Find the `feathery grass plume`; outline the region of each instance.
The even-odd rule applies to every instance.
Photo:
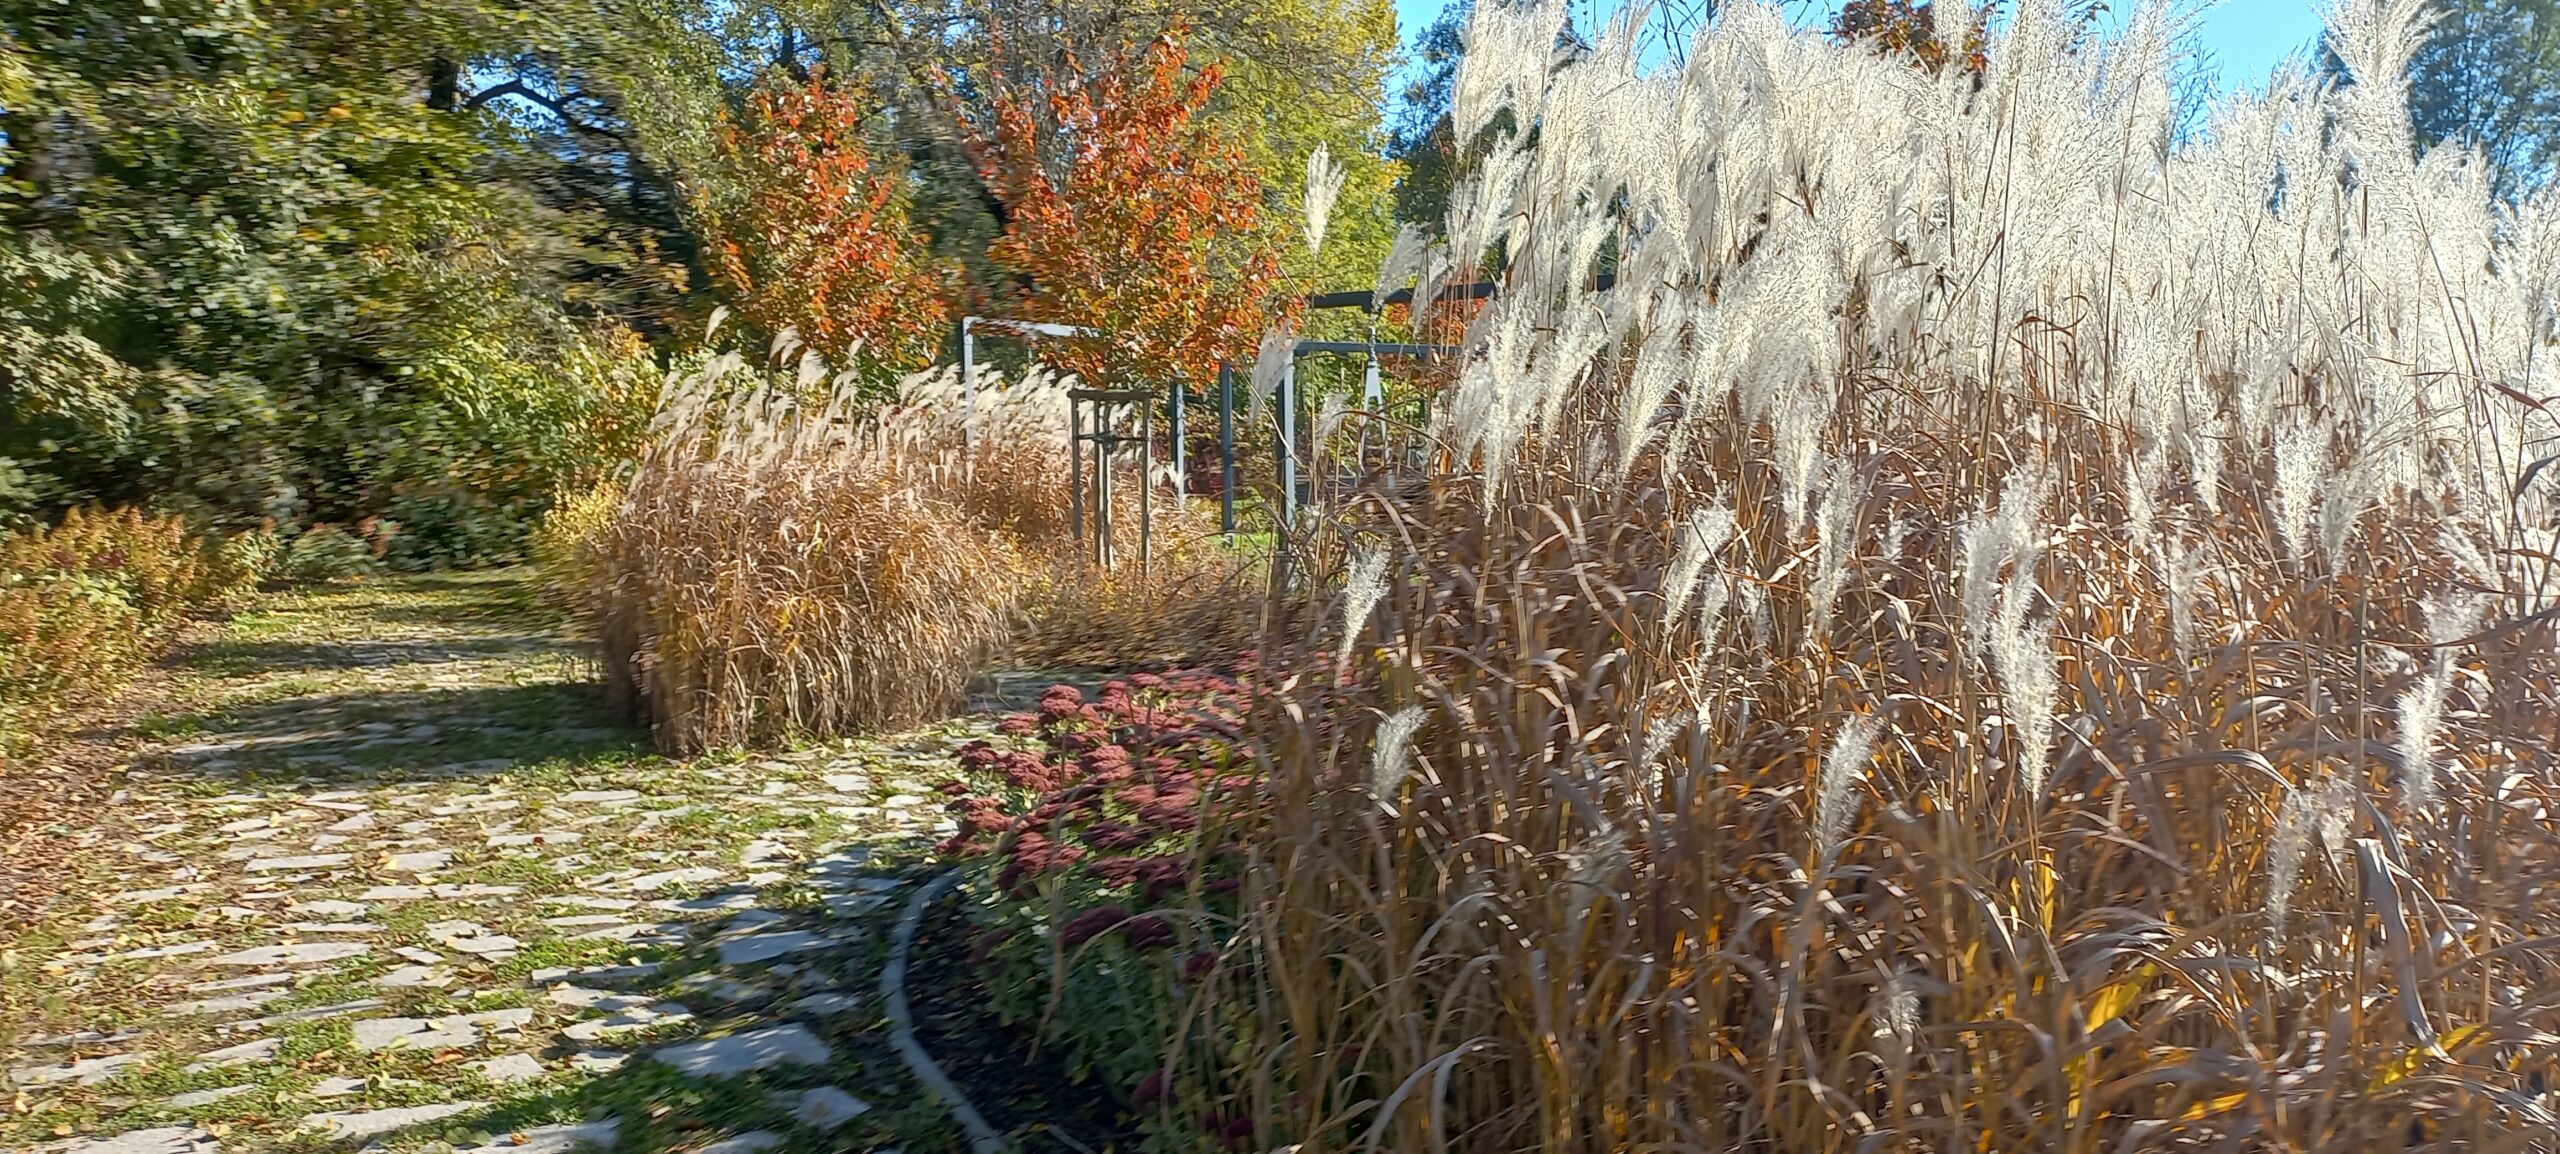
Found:
[[[1391,558],[1385,544],[1371,542],[1355,547],[1351,556],[1344,587],[1342,648],[1347,658],[1367,620],[1386,592],[1386,578]]]
[[[2041,802],[2050,765],[2058,690],[2058,658],[2053,648],[2050,617],[2031,614],[2040,596],[2031,564],[2023,563],[2002,589],[1989,646],[1990,666],[2001,691],[2015,749],[2011,758],[2020,788],[2031,802]]]
[[[2161,542],[2155,551],[2157,563],[2165,578],[2162,590],[2169,619],[2171,639],[2175,654],[2182,665],[2194,659],[2197,632],[2196,595],[2202,573],[2196,552],[2174,537]]]
[[[2332,476],[2323,485],[2318,520],[2321,554],[2332,573],[2347,571],[2348,561],[2345,552],[2358,522],[2375,501],[2374,480],[2367,459],[2360,458]]]
[[[2437,797],[2432,748],[2451,683],[2451,657],[2440,652],[2430,666],[2402,693],[2396,704],[2398,734],[2397,743],[2402,762],[2399,786],[2403,806],[2412,811],[2422,812],[2432,808]]]
[[[1370,793],[1379,803],[1392,807],[1400,791],[1413,741],[1426,717],[1426,708],[1415,704],[1395,711],[1382,718],[1374,737],[1369,776]]]
[[[1445,245],[1436,243],[1429,246],[1420,257],[1414,280],[1413,313],[1416,317],[1427,317],[1427,310],[1438,298],[1447,280],[1456,270],[1456,263]]]
[[[2280,429],[2273,444],[2275,521],[2287,557],[2298,562],[2309,555],[2316,502],[2328,473],[2327,433],[2298,418]]]
[[[2130,540],[2139,550],[2152,540],[2157,517],[2156,490],[2164,463],[2165,451],[2155,445],[2141,452],[2127,455],[2123,463],[2126,525]]]
[[[1417,225],[1408,223],[1399,228],[1381,265],[1379,274],[1371,295],[1369,311],[1375,314],[1384,307],[1385,298],[1413,281],[1422,271],[1431,251],[1429,232]],[[1412,308],[1413,316],[1420,317],[1428,303],[1417,289]]]
[[[2003,593],[2002,570],[2007,567],[2021,573],[2032,568],[2041,549],[2036,530],[2050,483],[2048,472],[2014,469],[2005,483],[1998,508],[1987,515],[1979,510],[1966,522],[1958,538],[1961,548],[1961,612],[1970,650],[1986,653],[2000,630],[1994,610]]]
[[[1831,864],[1858,806],[1857,786],[1866,779],[1878,742],[1888,730],[1882,715],[1864,713],[1841,723],[1821,764],[1816,800],[1814,861],[1817,870]]]
[[[1658,432],[1657,418],[1691,360],[1682,346],[1686,325],[1686,297],[1673,294],[1667,303],[1657,309],[1638,353],[1630,384],[1621,397],[1615,472],[1622,478]]]
[[[1771,443],[1776,453],[1780,482],[1780,500],[1790,531],[1803,527],[1820,454],[1821,426],[1829,411],[1828,398],[1813,389],[1789,390],[1771,413]]]
[[[1714,558],[1733,538],[1736,521],[1730,508],[1719,504],[1695,511],[1680,528],[1674,557],[1665,577],[1661,593],[1663,604],[1662,619],[1666,629],[1676,622],[1695,592],[1700,577]],[[1712,641],[1713,623],[1702,622],[1705,635]]]
[[[1320,404],[1310,428],[1310,440],[1311,452],[1318,461],[1324,459],[1349,410],[1346,393],[1328,393]]]
[[[1882,1055],[1889,1065],[1899,1065],[1907,1060],[1920,1025],[1920,1008],[1918,995],[1908,974],[1897,969],[1882,982],[1874,998],[1872,1035],[1883,1049]]]
[[[1258,419],[1291,370],[1296,338],[1294,326],[1282,326],[1265,333],[1258,346],[1256,358],[1251,373],[1251,413]]]
[[[1817,551],[1816,577],[1809,591],[1812,632],[1807,635],[1809,644],[1828,631],[1832,608],[1845,581],[1855,533],[1855,520],[1863,494],[1863,472],[1846,461],[1834,461],[1827,470],[1828,479],[1816,513]]]
[[[1650,791],[1658,780],[1658,762],[1680,730],[1692,723],[1690,711],[1674,711],[1658,716],[1649,717],[1644,724],[1631,771],[1641,785]]]
[[[1332,160],[1328,144],[1319,143],[1308,159],[1303,206],[1305,238],[1310,255],[1320,254],[1331,214],[1347,176],[1344,166]]]
[[[2402,762],[2399,786],[2402,804],[2413,811],[2425,811],[2434,807],[2437,788],[2433,749],[2452,682],[2456,642],[2475,631],[2489,601],[2482,595],[2437,598],[2425,606],[2426,627],[2423,635],[2430,646],[2417,677],[2396,702],[2398,738],[2397,743]]]
[[[2332,775],[2311,786],[2287,790],[2269,844],[2267,913],[2271,938],[2283,939],[2293,894],[2298,890],[2302,865],[2315,836],[2332,856],[2347,853],[2349,829],[2356,801],[2356,787],[2350,779]]]

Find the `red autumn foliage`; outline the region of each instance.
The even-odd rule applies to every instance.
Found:
[[[1088,69],[1071,57],[1050,76],[1031,81],[998,78],[990,85],[992,116],[972,144],[983,181],[1006,207],[1005,231],[987,250],[991,261],[1020,280],[1020,316],[1097,329],[1107,338],[1068,343],[1051,356],[1095,385],[1210,379],[1219,361],[1247,359],[1265,330],[1300,307],[1279,276],[1284,232],[1263,227],[1260,189],[1239,147],[1198,116],[1224,78],[1217,63],[1193,72],[1178,29],[1145,45],[1116,48]]]
[[[956,270],[929,256],[925,236],[909,219],[906,172],[874,154],[864,133],[874,111],[861,93],[817,73],[804,84],[764,88],[753,97],[743,122],[726,125],[717,140],[719,162],[738,195],[706,201],[711,268],[744,318],[771,332],[794,327],[803,341],[829,357],[842,357],[859,344],[862,358],[887,368],[914,368],[930,361],[947,326]]]

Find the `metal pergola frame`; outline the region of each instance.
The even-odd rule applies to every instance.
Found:
[[[1279,427],[1277,460],[1280,495],[1279,524],[1284,530],[1294,525],[1297,511],[1307,498],[1298,468],[1297,366],[1308,355],[1365,356],[1367,363],[1363,403],[1375,405],[1381,401],[1378,362],[1380,356],[1405,356],[1426,359],[1456,354],[1460,347],[1451,345],[1344,341],[1300,340],[1293,344],[1289,363],[1279,385],[1276,407]],[[1233,533],[1232,483],[1226,492],[1223,524],[1226,532]],[[1229,475],[1234,471],[1232,447],[1227,450]]]
[[[1460,346],[1393,342],[1300,340],[1294,343],[1277,399],[1277,464],[1280,499],[1278,522],[1284,530],[1292,525],[1307,496],[1299,470],[1298,363],[1307,356],[1362,356],[1368,360],[1363,404],[1374,406],[1381,402],[1378,358],[1396,356],[1430,359],[1458,354]],[[960,321],[960,367],[962,379],[964,435],[973,448],[977,329],[998,330],[1021,339],[1095,337],[1104,335],[1099,330],[1067,325],[967,315]],[[1221,532],[1232,537],[1237,531],[1236,493],[1238,486],[1235,415],[1235,367],[1221,362],[1217,386],[1221,472]],[[1165,383],[1172,470],[1177,506],[1187,500],[1189,464],[1185,415],[1188,387],[1179,379]],[[1414,290],[1405,288],[1382,296],[1366,289],[1309,295],[1304,302],[1310,310],[1356,308],[1375,314],[1388,304],[1414,304]],[[1097,402],[1108,392],[1111,404],[1128,404],[1140,409],[1142,421],[1152,420],[1152,393],[1146,390],[1087,390]],[[1496,290],[1491,281],[1443,286],[1432,299],[1485,299]],[[1071,430],[1072,457],[1081,465],[1081,428]]]

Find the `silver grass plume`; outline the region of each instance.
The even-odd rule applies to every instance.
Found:
[[[1970,517],[1960,535],[1962,583],[1961,607],[1969,651],[1986,652],[1995,637],[1994,606],[2002,589],[2000,574],[2003,567],[2031,568],[2041,550],[2034,529],[2044,504],[2050,474],[2022,469],[2013,471],[2005,484],[1998,509]]]
[[[2289,558],[2299,562],[2308,555],[2316,500],[2328,469],[2326,433],[2299,419],[2279,430],[2274,441],[2274,500],[2278,534]]]
[[[1675,297],[1654,313],[1653,326],[1642,342],[1630,382],[1621,397],[1616,474],[1623,478],[1656,432],[1656,419],[1690,359],[1682,347],[1686,306],[1683,298]]]
[[[2294,891],[2299,887],[2301,868],[2313,837],[2317,836],[2333,855],[2347,850],[2349,822],[2355,805],[2355,785],[2343,776],[2331,776],[2312,787],[2289,790],[2282,804],[2269,846],[2269,885],[2267,908],[2271,938],[2282,939]]]
[[[1885,1048],[1888,1064],[1897,1065],[1905,1061],[1915,1040],[1919,1023],[1919,1000],[1911,978],[1898,970],[1883,982],[1875,997],[1873,1036]],[[1945,4],[1951,0],[1937,0]]]
[[[1356,548],[1351,557],[1344,590],[1343,648],[1346,659],[1362,628],[1386,591],[1386,574],[1389,562],[1388,550],[1382,544],[1370,543]]]
[[[2346,546],[2365,510],[2371,506],[2375,497],[2372,471],[2364,460],[2359,460],[2328,479],[2323,489],[2318,521],[2322,554],[2333,574],[2343,572],[2346,566]]]
[[[1818,554],[1815,580],[1810,591],[1813,638],[1828,632],[1832,607],[1846,579],[1857,514],[1862,497],[1862,471],[1845,461],[1833,461],[1828,471],[1828,480],[1815,514]]]
[[[2452,681],[2455,650],[2451,644],[2474,631],[2486,607],[2486,599],[2476,595],[2432,601],[2425,606],[2427,621],[2425,636],[2432,648],[2423,671],[2397,701],[2398,749],[2402,761],[2399,789],[2403,805],[2416,812],[2432,808],[2437,788],[2432,750]]]
[[[2182,663],[2194,660],[2196,639],[2195,589],[2202,576],[2196,552],[2185,548],[2178,539],[2172,538],[2161,543],[2158,549],[2159,561],[2166,577],[2165,593],[2168,606],[2173,645]]]
[[[1347,413],[1346,394],[1333,393],[1326,395],[1310,428],[1311,438],[1309,442],[1312,455],[1319,459],[1324,457]]]
[[[2030,564],[2024,562],[2002,590],[1989,647],[1992,670],[2000,686],[2016,751],[2012,759],[2020,787],[2032,803],[2042,801],[2050,765],[2058,690],[2057,657],[2053,650],[2050,619],[2027,620],[2032,603],[2040,596]]]
[[[1308,160],[1304,201],[1306,242],[1311,256],[1320,253],[1328,226],[1329,218],[1345,181],[1346,169],[1332,159],[1328,145],[1319,142]]]
[[[1418,705],[1407,707],[1386,716],[1377,729],[1373,745],[1369,784],[1371,795],[1383,804],[1392,805],[1404,777],[1412,740],[1427,715],[1424,707]]]
[[[1251,411],[1257,418],[1289,372],[1294,355],[1295,334],[1292,328],[1284,326],[1267,331],[1260,342],[1251,375]]]
[[[1685,713],[1674,713],[1650,719],[1643,729],[1634,765],[1630,767],[1638,781],[1645,789],[1650,790],[1658,778],[1656,767],[1660,758],[1678,731],[1690,722],[1691,716]]]
[[[1863,714],[1846,721],[1836,732],[1819,770],[1815,816],[1815,868],[1827,866],[1833,859],[1858,807],[1857,785],[1866,778],[1877,744],[1888,728],[1883,718],[1875,714]]]
[[[1696,511],[1680,528],[1673,562],[1667,573],[1661,595],[1664,603],[1662,619],[1666,629],[1677,621],[1695,591],[1700,576],[1714,557],[1734,537],[1735,517],[1730,508],[1720,505]]]
[[[1429,234],[1417,225],[1406,224],[1398,230],[1382,263],[1377,281],[1371,295],[1369,311],[1375,313],[1382,309],[1386,298],[1422,272],[1424,263],[1430,252]],[[1419,318],[1425,304],[1418,292],[1412,306],[1414,315]]]
[[[2422,811],[2433,808],[2437,788],[2431,750],[2451,683],[2450,653],[2439,650],[2433,663],[2396,701],[2398,750],[2402,760],[2399,788],[2402,804],[2411,811]]]

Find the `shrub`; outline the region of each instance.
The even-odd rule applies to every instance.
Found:
[[[581,619],[592,620],[598,610],[594,599],[603,582],[603,550],[624,496],[624,485],[615,479],[556,494],[526,542],[529,558],[542,574],[549,593]]]
[[[104,692],[162,644],[189,614],[226,604],[247,587],[251,575],[236,556],[194,533],[183,518],[124,509],[110,512],[74,509],[58,525],[20,531],[0,541],[0,730],[10,729],[80,696]]]
[[[284,544],[269,578],[281,584],[315,584],[370,575],[378,570],[381,551],[367,536],[328,524],[318,524],[291,535]]]
[[[16,729],[25,719],[79,695],[109,687],[141,660],[145,620],[128,587],[113,579],[80,571],[51,570],[32,574],[10,574],[0,589],[0,732]]]

